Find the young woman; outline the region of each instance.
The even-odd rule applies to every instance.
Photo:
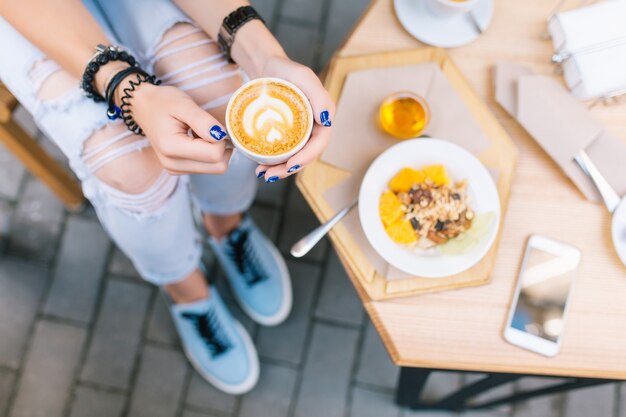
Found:
[[[245,0],[67,0],[51,2],[47,0],[0,0],[0,78],[31,113],[42,130],[64,151],[108,234],[133,262],[143,278],[162,288],[189,360],[203,377],[227,393],[241,393],[250,390],[258,380],[259,367],[256,351],[245,329],[231,316],[214,287],[208,287],[199,259],[204,242],[213,249],[243,310],[261,325],[277,325],[287,317],[291,308],[291,282],[282,256],[245,213],[254,198],[258,181],[274,182],[297,172],[319,155],[329,140],[334,105],[313,71],[288,59],[280,45]],[[309,143],[286,163],[275,166],[258,166],[225,146],[224,113],[228,98],[246,79],[264,76],[283,78],[299,86],[309,96],[317,121]],[[210,238],[202,243],[192,219],[192,198],[203,213],[203,224]],[[112,105],[126,109],[131,118],[110,120],[117,113]],[[122,107],[125,87],[134,89]],[[133,88],[130,81],[143,82]],[[163,83],[155,84],[152,74]]]

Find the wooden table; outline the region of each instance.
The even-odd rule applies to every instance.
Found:
[[[609,214],[602,205],[586,201],[573,185],[524,130],[495,102],[491,74],[491,66],[501,59],[524,64],[539,73],[555,75],[551,62],[552,44],[540,38],[546,27],[546,18],[557,1],[541,0],[496,0],[494,19],[485,34],[471,45],[447,51],[451,57],[515,142],[520,151],[507,212],[504,219],[503,234],[491,282],[484,286],[384,301],[371,301],[360,287],[351,270],[347,270],[364,305],[394,362],[404,368],[401,377],[405,384],[398,397],[401,403],[417,406],[407,395],[406,384],[423,385],[425,374],[409,370],[414,368],[492,372],[491,381],[482,382],[484,387],[515,378],[510,374],[529,374],[602,379],[626,379],[626,268],[620,262],[611,244]],[[555,358],[545,358],[510,345],[503,340],[502,333],[526,239],[534,233],[550,236],[575,245],[583,251],[583,257],[573,294],[561,352]],[[418,47],[422,45],[404,31],[395,17],[391,0],[374,0],[337,55],[341,57]],[[626,105],[600,106],[590,110],[617,136],[626,140]],[[315,167],[304,171],[298,180],[299,187],[314,179]],[[320,211],[313,197],[308,200],[322,221],[332,214]],[[579,380],[590,385],[594,380]]]

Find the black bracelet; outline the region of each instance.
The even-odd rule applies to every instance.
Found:
[[[80,85],[87,97],[92,99],[96,102],[102,102],[106,99],[96,91],[93,85],[96,73],[98,72],[101,66],[105,65],[111,61],[122,61],[127,63],[131,66],[135,66],[136,62],[135,58],[127,52],[120,49],[119,47],[111,45],[112,46],[97,45],[97,53],[91,58],[84,71]]]
[[[131,105],[129,101],[133,96],[132,94],[140,84],[147,82],[154,85],[158,85],[162,83],[153,75],[149,75],[145,73],[135,73],[137,81],[129,80],[130,87],[123,88],[124,95],[121,98],[121,117],[128,129],[134,133],[140,135],[144,135],[143,131],[133,118],[131,109]]]
[[[264,21],[254,8],[251,6],[242,6],[237,9],[224,18],[218,33],[217,43],[229,62],[234,63],[234,61],[231,56],[231,49],[234,42],[236,33],[243,25],[252,20],[257,19],[264,23]]]
[[[128,76],[135,73],[145,76],[149,75],[138,66],[132,66],[123,69],[113,76],[106,87],[105,99],[108,105],[107,112],[108,119],[114,120],[122,116],[120,107],[116,106],[114,102],[114,98],[115,92],[122,81]]]

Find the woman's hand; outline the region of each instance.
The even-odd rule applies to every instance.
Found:
[[[130,101],[133,118],[144,131],[159,159],[164,168],[170,173],[179,175],[192,173],[215,174],[223,174],[227,169],[232,150],[227,150],[225,141],[226,133],[222,125],[207,112],[203,110],[184,92],[174,87],[168,86],[155,86],[144,82],[138,87]],[[195,137],[188,136],[190,128]]]
[[[297,86],[305,93],[311,102],[316,123],[314,125],[311,138],[304,148],[283,164],[275,166],[260,165],[256,171],[258,177],[264,176],[267,182],[273,182],[297,172],[304,166],[314,161],[322,152],[329,142],[331,131],[331,122],[334,116],[335,106],[327,92],[314,72],[307,67],[290,60],[278,41],[260,20],[252,20],[243,25],[236,33],[234,43],[231,49],[231,55],[234,60],[251,78],[274,77],[285,79]],[[247,0],[212,0],[208,6],[213,13],[206,13],[207,3],[194,0],[174,0],[175,3],[214,39],[216,39],[224,17],[239,7],[248,4]]]
[[[330,96],[316,75],[310,68],[292,61],[286,57],[276,56],[268,59],[260,75],[262,77],[275,77],[284,79],[299,87],[309,99],[311,103],[315,120],[311,137],[303,149],[294,155],[285,163],[273,166],[260,165],[256,171],[258,177],[264,177],[267,182],[274,182],[297,172],[303,167],[312,162],[323,152],[330,140],[332,119],[335,111],[335,106]]]

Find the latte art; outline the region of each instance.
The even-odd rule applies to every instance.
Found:
[[[260,96],[252,100],[249,105],[245,108],[243,115],[243,128],[249,136],[265,140],[271,143],[282,140],[283,137],[287,136],[293,125],[294,117],[293,113],[288,104],[281,100],[268,95],[266,91],[263,91]]]
[[[288,152],[307,138],[309,126],[312,121],[311,116],[304,98],[293,89],[286,85],[276,81],[252,83],[241,91],[234,97],[230,106],[228,116],[231,135],[245,148],[260,155],[279,155]]]

